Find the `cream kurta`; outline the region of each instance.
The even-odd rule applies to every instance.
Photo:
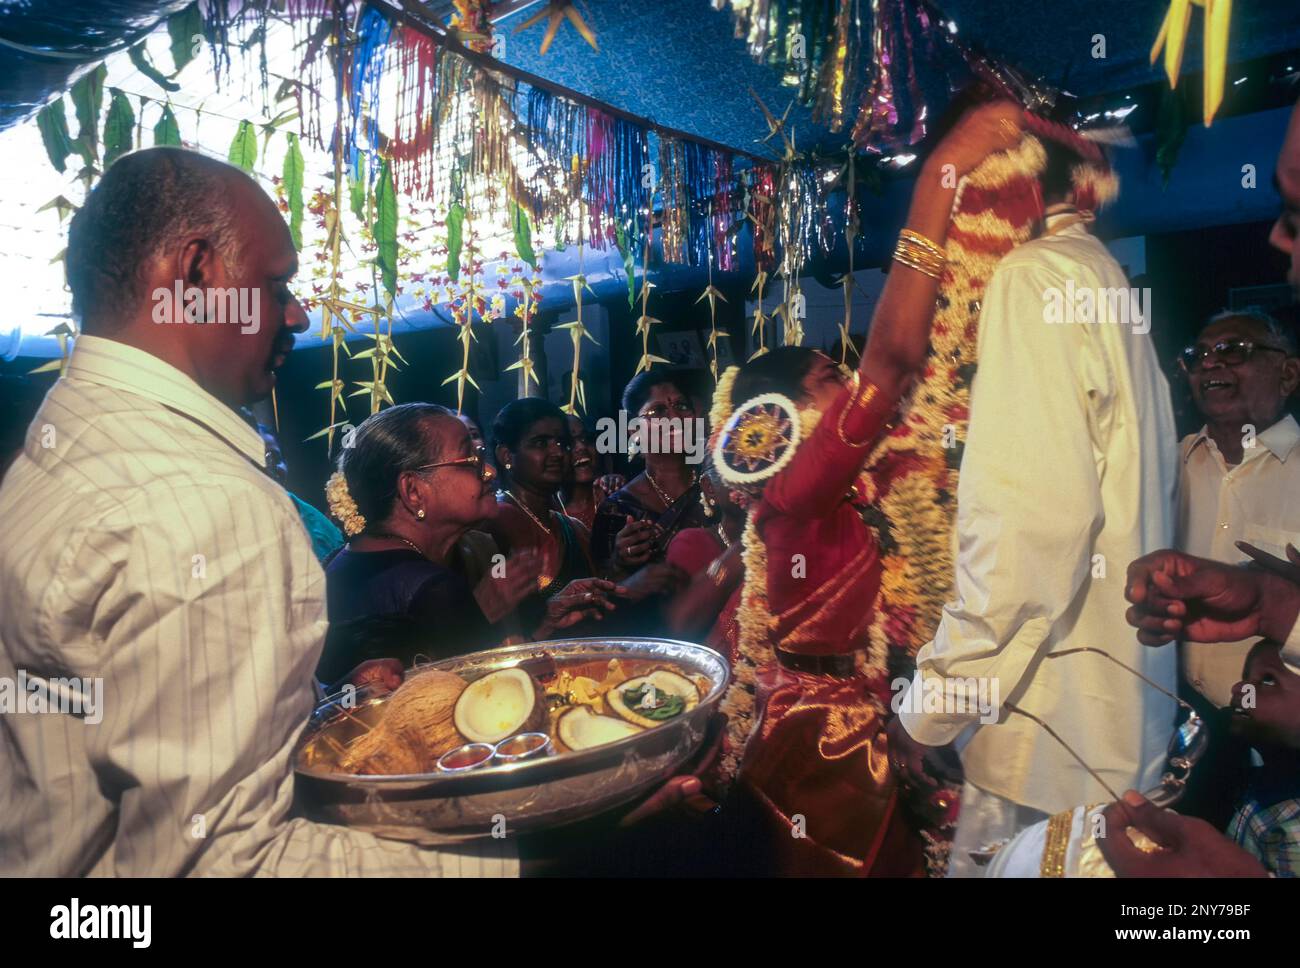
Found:
[[[1242,462],[1230,467],[1205,429],[1183,439],[1178,532],[1178,548],[1192,555],[1235,564],[1249,559],[1234,546],[1241,539],[1284,559],[1288,542],[1300,547],[1300,425],[1288,415],[1253,437],[1253,445],[1244,448]],[[1240,680],[1246,655],[1257,637],[1234,643],[1182,643],[1180,649],[1184,677],[1196,690],[1216,705],[1225,706],[1230,703],[1232,687]]]
[[[325,634],[324,576],[287,492],[259,471],[265,456],[259,434],[187,376],[148,353],[110,340],[81,336],[66,372],[47,396],[27,435],[26,447],[0,486],[0,514],[9,525],[0,549],[0,677],[102,679],[103,708],[83,720],[69,714],[9,713],[0,724],[0,875],[470,875],[518,873],[513,847],[504,841],[445,851],[422,850],[344,828],[292,819],[292,748],[314,704],[313,674]]]
[[[1044,661],[1044,655],[1084,645],[1102,649],[1172,690],[1175,677],[1174,647],[1143,648],[1125,619],[1124,583],[1131,560],[1172,543],[1177,447],[1168,387],[1149,337],[1122,323],[1047,323],[1044,312],[1050,290],[1127,288],[1123,273],[1101,243],[1078,224],[1018,247],[999,265],[986,292],[980,324],[979,355],[958,495],[956,600],[946,605],[934,640],[919,652],[917,678],[948,677],[946,687],[977,701],[975,677],[989,677],[1001,696],[1045,720],[1117,791],[1151,786],[1159,774],[1174,718],[1174,704],[1101,656],[1082,654]],[[952,707],[942,713],[901,712],[902,724],[915,739],[934,746],[950,742],[969,729],[962,757],[968,782],[1007,801],[1051,813],[1108,795],[1043,728],[1015,713],[987,726]]]

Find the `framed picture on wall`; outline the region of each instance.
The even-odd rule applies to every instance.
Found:
[[[656,334],[656,354],[668,360],[671,365],[684,368],[698,368],[707,367],[707,357],[704,351],[704,345],[698,333],[693,331],[664,332]]]

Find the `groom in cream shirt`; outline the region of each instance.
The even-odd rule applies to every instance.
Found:
[[[960,752],[966,782],[948,872],[955,877],[980,874],[969,852],[1013,835],[1024,827],[1077,804],[1114,799],[1082,763],[1093,769],[1113,790],[1146,789],[1159,776],[1174,717],[1173,702],[1103,656],[1086,653],[1052,657],[1069,649],[1098,648],[1172,691],[1175,681],[1174,649],[1145,649],[1125,621],[1125,568],[1132,559],[1169,544],[1173,537],[1177,439],[1167,386],[1143,317],[1096,322],[1058,322],[1060,302],[1088,291],[1104,321],[1114,289],[1128,308],[1145,311],[1146,299],[1131,303],[1124,273],[1074,207],[1066,176],[1055,176],[1062,189],[1052,195],[1053,172],[1070,170],[1058,147],[1051,145],[1044,185],[1048,216],[1041,236],[1017,248],[1000,263],[985,292],[979,332],[979,361],[971,392],[971,415],[958,492],[955,599],[945,607],[934,639],[919,652],[911,689],[949,696],[942,712],[915,712],[930,707],[904,694],[893,736],[898,764],[916,781],[925,748],[954,744]],[[979,695],[1000,697],[999,721],[980,722]],[[1071,754],[1031,716],[1052,727],[1077,756]]]

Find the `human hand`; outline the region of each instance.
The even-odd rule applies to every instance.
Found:
[[[894,716],[888,721],[887,734],[890,764],[899,782],[924,794],[934,793],[943,786],[960,783],[960,776],[954,776],[950,764],[953,754],[949,746],[930,746],[913,739],[907,732],[898,716]]]
[[[1265,877],[1269,873],[1256,858],[1234,843],[1207,822],[1158,808],[1135,791],[1127,791],[1121,800],[1111,804],[1103,811],[1106,835],[1097,838],[1098,847],[1117,876],[1212,877]],[[1137,829],[1162,849],[1139,848],[1126,833],[1129,827]]]
[[[1020,106],[1009,100],[999,100],[983,104],[968,110],[935,148],[926,164],[931,167],[952,165],[958,177],[966,174],[978,166],[988,155],[1011,148],[1020,143],[1025,114]]]
[[[620,595],[632,602],[638,602],[653,596],[672,594],[689,581],[687,573],[677,566],[664,562],[656,562],[643,566],[622,582]]]
[[[499,577],[493,573],[495,568],[483,576],[472,592],[482,612],[489,622],[494,624],[512,612],[526,598],[538,589],[538,581],[543,565],[542,555],[535,547],[530,547],[516,550],[505,560],[503,573]]]
[[[534,634],[534,638],[545,638],[554,632],[570,627],[587,618],[602,620],[605,613],[613,611],[617,606],[610,599],[611,595],[624,593],[623,586],[604,579],[588,578],[570,582],[548,600],[546,613],[542,623]]]
[[[401,661],[391,658],[367,660],[358,665],[327,690],[331,694],[349,685],[359,689],[366,686],[378,686],[388,690],[395,690],[402,684],[404,670]]]
[[[1125,617],[1138,631],[1138,640],[1147,645],[1162,645],[1176,638],[1201,642],[1236,641],[1258,635],[1285,640],[1300,608],[1300,588],[1279,576],[1203,559],[1170,550],[1160,550],[1135,560],[1128,567],[1125,596],[1131,604]]]
[[[614,473],[602,476],[593,482],[593,496],[594,502],[597,506],[609,495],[625,487],[627,482],[623,475]]]
[[[626,524],[617,534],[615,540],[615,550],[618,563],[628,570],[636,569],[647,562],[653,554],[656,543],[662,535],[662,528],[650,520],[638,521],[628,514]]]

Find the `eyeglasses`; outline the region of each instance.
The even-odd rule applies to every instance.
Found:
[[[486,448],[477,448],[474,453],[468,456],[453,459],[419,466],[412,470],[416,472],[451,466],[464,466],[473,468],[481,479],[488,480],[492,477],[493,469],[487,458]]]
[[[1286,350],[1279,347],[1263,344],[1247,339],[1229,339],[1220,341],[1210,346],[1190,346],[1180,352],[1179,363],[1185,373],[1197,372],[1202,368],[1206,359],[1212,354],[1223,364],[1229,366],[1237,366],[1249,361],[1257,351],[1268,351],[1286,354]]]

